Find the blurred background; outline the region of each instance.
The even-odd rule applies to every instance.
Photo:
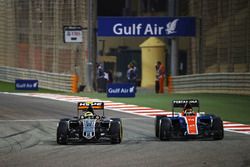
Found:
[[[190,91],[235,91],[249,93],[250,63],[250,0],[244,0],[38,0],[0,0],[0,80],[10,82],[18,78],[34,78],[39,80],[41,87],[59,90],[71,91],[72,75],[78,75],[77,86],[86,85],[91,90],[95,90],[96,63],[100,63],[105,71],[111,71],[115,82],[126,82],[127,65],[132,61],[136,64],[138,71],[138,82],[140,86],[142,71],[141,54],[142,54],[140,45],[149,38],[143,37],[98,37],[96,32],[98,31],[97,22],[98,16],[190,16],[196,17],[196,36],[176,38],[176,45],[175,49],[177,61],[176,72],[173,77],[174,91]],[[79,43],[64,43],[63,38],[63,27],[67,25],[80,25],[83,29],[83,41]],[[164,51],[166,71],[166,76],[171,75],[171,39],[165,38],[158,38],[165,44]],[[183,84],[183,79],[185,80],[190,79],[188,84]]]

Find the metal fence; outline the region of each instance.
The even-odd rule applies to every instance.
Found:
[[[82,43],[77,44],[75,43],[64,43],[63,38],[63,26],[70,25],[78,25],[83,27],[87,27],[87,0],[0,0],[0,66],[13,67],[25,69],[41,71],[44,75],[48,74],[53,76],[53,73],[61,73],[72,74],[76,73],[80,76],[80,83],[84,83],[87,52],[87,31],[83,31],[84,38]],[[54,82],[60,82],[60,77],[58,81],[54,80]]]
[[[236,72],[250,72],[250,4],[250,0],[183,0],[188,2],[188,15],[195,16],[197,17],[197,34],[196,38],[191,39],[190,52],[190,56],[188,60],[188,74],[205,73]]]
[[[197,92],[202,93],[200,92],[209,93],[224,93],[241,94],[245,94],[249,95],[250,93],[250,73],[210,73],[208,74],[198,74],[192,75],[178,76],[172,77],[173,79],[173,92],[178,93],[193,93]]]

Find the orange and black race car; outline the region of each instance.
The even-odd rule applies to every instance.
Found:
[[[104,102],[78,102],[77,107],[77,116],[72,119],[65,118],[60,120],[57,127],[57,144],[66,144],[70,142],[76,141],[81,142],[96,141],[100,141],[100,139],[109,139],[112,144],[120,143],[122,141],[123,131],[122,126],[122,122],[120,118],[111,118],[109,119],[105,117],[104,112]],[[97,110],[102,110],[101,114],[98,113]]]
[[[224,135],[223,120],[222,122],[221,118],[211,114],[207,114],[199,111],[200,109],[199,100],[172,100],[172,116],[156,116],[155,123],[155,133],[156,137],[160,138],[160,140],[168,140],[172,138],[202,138],[209,137],[215,140],[219,140],[223,139]],[[181,108],[181,112],[175,112],[175,108]],[[194,108],[198,110],[196,112]]]

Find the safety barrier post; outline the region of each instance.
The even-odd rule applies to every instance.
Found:
[[[71,78],[72,89],[72,93],[77,93],[78,91],[78,85],[79,77],[75,74],[73,74]]]

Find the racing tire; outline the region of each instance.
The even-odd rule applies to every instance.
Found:
[[[95,136],[96,140],[99,140],[101,136],[101,126],[99,122],[96,122],[95,129]],[[80,135],[79,134],[79,136],[80,136]]]
[[[68,122],[66,121],[60,121],[58,126],[57,129],[57,143],[59,144],[66,145],[68,141]]]
[[[160,119],[159,124],[159,136],[160,140],[165,141],[170,139],[171,135],[171,130],[172,124],[170,119],[166,117],[164,117]]]
[[[159,123],[161,118],[166,117],[164,116],[156,116],[155,121],[155,135],[158,139],[159,135]]]
[[[224,133],[223,122],[220,117],[214,117],[213,120],[212,128],[213,132],[213,139],[216,140],[222,140],[224,137]]]
[[[116,121],[120,121],[121,123],[121,119],[119,118],[110,118],[111,120]]]
[[[110,128],[110,132],[111,138],[110,136],[111,144],[117,144],[121,143],[123,135],[123,130],[121,121],[117,121],[113,120],[111,122]]]

